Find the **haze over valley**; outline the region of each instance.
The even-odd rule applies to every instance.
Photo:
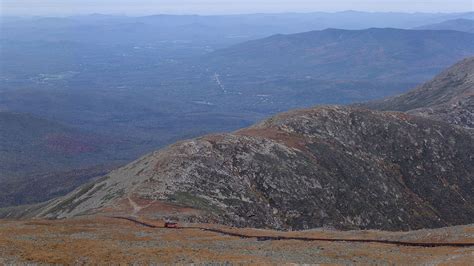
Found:
[[[278,112],[321,104],[344,104],[364,101],[401,93],[430,78],[444,68],[465,57],[474,53],[474,35],[460,31],[424,31],[373,27],[403,27],[408,28],[453,18],[472,18],[472,13],[411,15],[398,13],[388,15],[389,19],[378,13],[344,12],[335,14],[325,13],[224,16],[159,16],[133,17],[97,15],[56,18],[5,18],[2,23],[1,52],[2,69],[0,79],[0,109],[9,112],[25,113],[91,134],[100,135],[101,141],[115,143],[99,149],[114,149],[114,156],[98,155],[95,161],[73,157],[84,168],[125,162],[178,140],[213,132],[229,131],[244,127]],[[56,163],[52,157],[50,171],[61,172],[73,169],[68,163]],[[38,173],[44,174],[44,168],[36,168]],[[311,32],[282,35],[307,30]],[[349,30],[329,29],[325,27],[350,29]],[[76,142],[88,141],[77,137]]]
[[[211,246],[220,243],[229,254],[232,245],[244,246],[257,262],[294,263],[352,263],[352,257],[359,263],[408,263],[407,254],[418,254],[420,246],[446,246],[463,255],[454,258],[440,247],[437,260],[468,261],[473,244],[474,200],[473,138],[474,114],[474,11],[453,13],[363,12],[359,11],[214,15],[181,15],[167,14],[145,15],[92,14],[24,16],[0,13],[0,218],[23,219],[24,226],[30,226],[46,247],[51,243],[43,226],[64,226],[64,230],[83,231],[110,223],[118,227],[101,240],[116,243],[116,232],[133,232],[160,240],[148,240],[153,251],[133,246],[145,263],[248,262],[253,260],[215,254]],[[257,244],[242,239],[294,241],[316,241],[327,236],[350,237],[362,243],[343,243],[335,249],[353,254],[341,257],[326,254],[315,261],[311,243],[299,258],[289,256],[291,248],[282,248],[280,257],[252,251]],[[0,253],[0,263],[37,262],[68,264],[76,261],[76,255],[66,248],[63,252],[35,251],[36,242],[22,246],[13,244]],[[82,239],[96,248],[96,255],[81,249],[85,263],[137,262],[129,253],[131,246],[110,245],[118,249],[97,244],[95,231]],[[159,260],[151,254],[169,254],[174,237],[162,242],[164,231],[137,232],[129,223],[150,228],[167,227],[171,223],[185,230],[180,240],[191,249],[199,244],[199,252],[180,259],[185,250]],[[363,255],[360,248],[386,244],[414,246],[408,253],[397,251],[392,259],[382,259],[374,253]],[[16,222],[0,221],[0,243],[16,243],[8,230],[17,226]],[[206,241],[207,231],[241,239],[231,244],[226,240]],[[314,239],[303,239],[299,233],[283,233],[283,231],[304,230]],[[419,255],[417,263],[432,263],[434,259]],[[402,234],[360,230],[411,231]],[[375,244],[359,240],[376,237]],[[324,230],[356,230],[350,233]],[[108,258],[110,251],[122,255]],[[389,252],[382,247],[371,252]],[[448,237],[441,239],[442,232],[449,232]]]

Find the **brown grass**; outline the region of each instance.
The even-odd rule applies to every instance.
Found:
[[[60,220],[0,221],[0,257],[18,262],[35,262],[61,264],[86,263],[90,264],[155,263],[182,263],[227,262],[256,264],[304,262],[343,263],[381,263],[412,264],[437,263],[449,265],[467,265],[474,260],[474,248],[457,248],[443,247],[433,248],[401,247],[392,245],[337,242],[306,242],[293,240],[269,241],[260,242],[254,239],[242,239],[195,229],[180,230],[142,227],[128,221],[103,217],[85,217],[80,219]],[[248,234],[254,234],[323,237],[380,238],[396,238],[407,233],[394,233],[371,231],[353,232],[323,231],[289,232],[284,233],[269,230],[239,229],[214,225],[201,225]],[[452,232],[461,232],[459,237],[471,237],[473,226],[457,229]],[[154,221],[158,226],[163,224],[159,221]]]

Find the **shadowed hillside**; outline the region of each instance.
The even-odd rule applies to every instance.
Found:
[[[5,206],[39,202],[64,194],[92,178],[103,174],[113,165],[117,165],[121,162],[120,158],[113,154],[117,143],[99,136],[82,132],[61,124],[26,114],[7,112],[0,112],[0,207]]]

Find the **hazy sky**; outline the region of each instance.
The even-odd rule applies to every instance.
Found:
[[[4,15],[64,15],[93,13],[124,14],[135,15],[165,13],[184,14],[219,14],[242,13],[271,12],[287,12],[340,11],[349,10],[372,11],[393,11],[416,12],[464,12],[473,11],[474,0],[351,0],[0,0],[0,12]]]

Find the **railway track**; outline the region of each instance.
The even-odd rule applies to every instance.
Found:
[[[224,235],[249,239],[256,239],[260,241],[279,240],[288,240],[311,241],[338,242],[346,242],[369,243],[375,243],[392,245],[422,247],[473,247],[474,243],[464,243],[428,242],[420,242],[398,241],[387,240],[371,239],[356,239],[334,238],[323,238],[301,237],[282,236],[266,235],[254,235],[231,232],[219,229],[201,227],[197,226],[191,226],[187,227],[178,227],[169,230],[187,230],[194,229],[217,233]],[[114,216],[110,218],[126,220],[145,227],[154,228],[166,228],[163,226],[158,226],[130,217]]]

